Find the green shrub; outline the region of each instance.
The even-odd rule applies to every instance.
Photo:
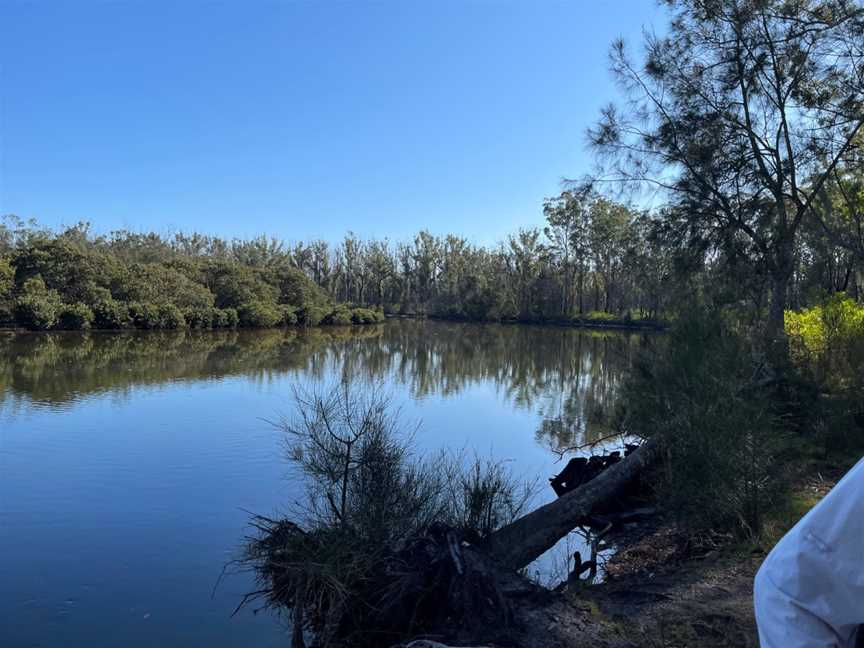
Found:
[[[129,305],[129,315],[131,320],[135,327],[148,330],[160,328],[162,323],[160,309],[157,305],[149,303],[144,303],[134,302]]]
[[[209,329],[214,327],[214,321],[218,316],[216,307],[210,307],[203,309],[195,309],[184,312],[184,317],[189,328],[202,329]]]
[[[384,317],[382,312],[366,308],[356,308],[351,310],[351,321],[355,324],[371,324],[383,321]]]
[[[14,270],[8,259],[0,258],[0,304],[12,298],[14,287]]]
[[[239,316],[236,309],[232,308],[227,308],[219,310],[218,315],[219,327],[230,328],[236,328],[239,324]]]
[[[796,368],[807,378],[815,382],[823,391],[831,394],[831,399],[822,399],[825,420],[820,421],[821,441],[825,447],[841,448],[845,444],[860,445],[861,430],[864,426],[864,343],[864,306],[841,294],[833,296],[820,305],[797,312],[787,311],[785,315],[785,327],[790,343],[790,355]]]
[[[25,281],[18,297],[16,307],[16,314],[19,321],[29,328],[36,330],[46,330],[54,327],[58,322],[63,305],[59,293],[48,289],[41,277],[37,275]]]
[[[244,327],[267,328],[277,326],[283,318],[283,314],[280,308],[276,304],[259,301],[242,304],[237,310],[239,318],[239,324]]]
[[[164,304],[159,307],[159,319],[161,328],[174,330],[186,327],[186,321],[182,312],[179,307],[172,303]]]
[[[73,304],[65,304],[62,308],[59,319],[59,324],[61,328],[68,330],[85,330],[90,329],[94,319],[94,312],[85,304],[78,302]]]
[[[785,449],[787,438],[774,419],[770,397],[751,384],[754,369],[746,339],[724,322],[721,315],[694,310],[675,324],[668,338],[648,338],[634,365],[631,375],[621,396],[624,428],[630,433],[649,438],[658,438],[661,446],[662,467],[656,480],[659,501],[677,511],[692,524],[709,528],[743,531],[755,535],[760,533],[764,510],[784,486],[776,456]]]
[[[798,363],[808,365],[827,379],[831,371],[841,368],[850,353],[857,354],[859,346],[864,342],[864,306],[841,293],[832,297],[822,304],[797,312],[785,311],[785,328],[790,341],[790,349],[793,359]]]
[[[288,326],[292,326],[298,324],[298,318],[296,310],[293,306],[281,305],[282,317],[281,324]]]
[[[84,303],[90,307],[94,315],[93,326],[102,329],[119,329],[127,327],[131,322],[128,305],[114,299],[109,289],[100,286],[90,285],[82,291]]]
[[[348,325],[352,324],[352,311],[347,307],[343,305],[338,305],[323,319],[323,323],[329,325]]]
[[[589,321],[606,322],[616,320],[618,319],[614,314],[603,311],[591,311],[587,313],[581,318]]]
[[[298,323],[307,326],[316,326],[321,323],[326,318],[330,311],[328,307],[317,305],[307,305],[297,310]]]

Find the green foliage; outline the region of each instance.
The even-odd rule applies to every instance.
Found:
[[[314,305],[307,305],[302,307],[296,312],[298,319],[298,323],[307,326],[316,326],[321,324],[330,311],[329,307]]]
[[[785,312],[785,325],[790,343],[791,357],[797,368],[830,395],[822,414],[825,419],[819,423],[825,445],[838,445],[851,440],[857,430],[864,429],[864,306],[838,292],[819,305],[796,312]]]
[[[11,298],[15,283],[15,272],[8,258],[0,257],[0,302]]]
[[[281,321],[282,324],[288,326],[296,325],[298,322],[298,316],[296,310],[293,306],[281,305],[282,318]]]
[[[58,322],[63,305],[60,295],[57,291],[49,289],[39,275],[26,279],[21,289],[17,300],[16,311],[17,320],[27,327],[36,330],[45,330],[53,328]]]
[[[215,295],[215,304],[221,308],[239,308],[244,305],[256,302],[269,303],[277,303],[279,298],[279,288],[265,282],[259,270],[244,266],[238,263],[218,261],[205,268],[204,273],[209,290]]]
[[[101,329],[121,329],[127,327],[132,321],[128,305],[114,299],[107,288],[93,287],[86,292],[86,300],[90,305],[94,315],[94,325]]]
[[[185,317],[181,309],[173,303],[168,303],[159,305],[159,328],[170,329],[168,330],[184,328],[186,325]]]
[[[68,240],[61,235],[52,239],[40,237],[18,250],[13,257],[17,285],[23,285],[28,279],[39,276],[49,289],[56,290],[65,301],[72,302],[83,300],[88,288],[95,285],[106,286],[120,271],[120,265],[113,259],[94,250],[85,250],[78,243]]]
[[[788,442],[774,418],[768,396],[752,383],[754,368],[748,343],[718,312],[704,313],[697,307],[677,322],[668,339],[648,339],[622,395],[624,426],[631,433],[660,439],[663,460],[657,483],[661,500],[696,525],[719,529],[734,529],[757,535],[760,531],[765,511],[783,485],[777,474],[779,466],[775,459]]]
[[[86,330],[90,328],[94,320],[94,312],[85,304],[78,302],[73,304],[64,304],[60,313],[59,322],[59,327],[68,330]]]
[[[134,302],[129,305],[129,315],[133,324],[137,328],[148,330],[161,328],[162,320],[159,306],[155,304],[147,303]]]
[[[378,323],[384,321],[384,315],[382,311],[364,308],[355,308],[351,310],[351,321],[355,324],[369,324]]]
[[[8,259],[0,257],[0,326],[8,325],[14,323],[14,306],[13,293],[15,285],[14,278],[14,269]]]
[[[862,360],[861,347],[864,343],[864,307],[840,292],[819,305],[796,312],[785,311],[785,324],[794,360],[809,365],[819,372],[820,378],[824,380],[839,379],[848,379],[854,368],[849,366],[849,361]],[[838,369],[842,375],[835,374]]]
[[[237,310],[233,308],[227,308],[219,310],[217,318],[220,327],[231,328],[236,328],[239,324],[239,316]]]
[[[207,287],[190,279],[173,268],[160,264],[132,264],[115,283],[116,294],[124,301],[160,304],[170,303],[182,308],[208,308],[213,306],[215,298]]]
[[[329,325],[348,325],[352,324],[352,312],[346,305],[338,305],[334,310],[324,317],[322,323]]]
[[[583,320],[589,321],[606,322],[613,321],[621,319],[613,314],[607,312],[594,310],[587,313],[583,316]]]
[[[263,301],[255,301],[242,304],[238,307],[237,312],[239,319],[239,325],[245,327],[262,327],[266,328],[275,326],[282,322],[284,317],[284,312],[275,303]]]
[[[455,528],[472,540],[480,541],[518,515],[529,498],[530,487],[521,487],[500,463],[476,461],[467,467],[461,456],[417,457],[389,404],[374,391],[358,395],[349,383],[322,394],[295,392],[297,418],[281,424],[288,440],[289,456],[304,477],[307,497],[300,520],[253,517],[252,524],[260,533],[248,541],[241,562],[255,570],[262,586],[258,594],[272,607],[290,610],[296,628],[310,627],[319,646],[379,646],[383,635],[395,640],[423,632],[441,604],[454,589],[454,577],[431,558],[436,546],[429,540],[444,530]],[[489,608],[487,596],[464,596],[459,611],[470,622],[476,622],[477,606]],[[292,645],[302,645],[297,632]]]

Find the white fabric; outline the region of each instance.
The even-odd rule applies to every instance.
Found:
[[[761,648],[847,648],[855,646],[858,625],[864,624],[864,460],[862,460],[778,543],[765,560],[756,577],[754,589],[754,601]]]

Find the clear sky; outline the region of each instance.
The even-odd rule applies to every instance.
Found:
[[[577,177],[591,167],[583,133],[617,91],[608,72],[608,46],[619,35],[638,48],[643,27],[662,29],[665,13],[654,0],[477,2],[399,0],[390,2],[125,1],[23,2],[0,0],[0,212],[36,218],[49,227],[88,219],[99,232],[123,227],[164,232],[194,230],[231,237],[270,233],[291,241],[318,238],[335,241],[347,231],[404,241],[420,228],[461,234],[478,243],[493,243],[520,226],[540,223],[542,198],[558,193],[562,177]]]

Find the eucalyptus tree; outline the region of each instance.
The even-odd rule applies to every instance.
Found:
[[[803,222],[813,218],[817,199],[864,125],[864,10],[859,2],[848,0],[666,0],[673,16],[665,36],[647,35],[644,60],[636,63],[620,40],[612,46],[612,69],[624,92],[623,105],[604,108],[599,124],[588,133],[605,169],[596,180],[653,188],[666,193],[678,209],[667,212],[679,216],[679,234],[697,245],[707,241],[720,246],[732,241],[757,265],[765,266],[771,294],[765,326],[766,350],[775,367],[785,363],[788,351],[783,324],[789,286],[794,272],[796,245]]]
[[[543,232],[548,239],[550,249],[557,257],[561,268],[562,282],[562,308],[564,316],[569,316],[574,308],[574,291],[578,302],[578,311],[581,315],[584,311],[584,300],[585,280],[588,268],[588,210],[582,197],[572,191],[564,191],[559,196],[545,200],[543,209],[547,224]]]

